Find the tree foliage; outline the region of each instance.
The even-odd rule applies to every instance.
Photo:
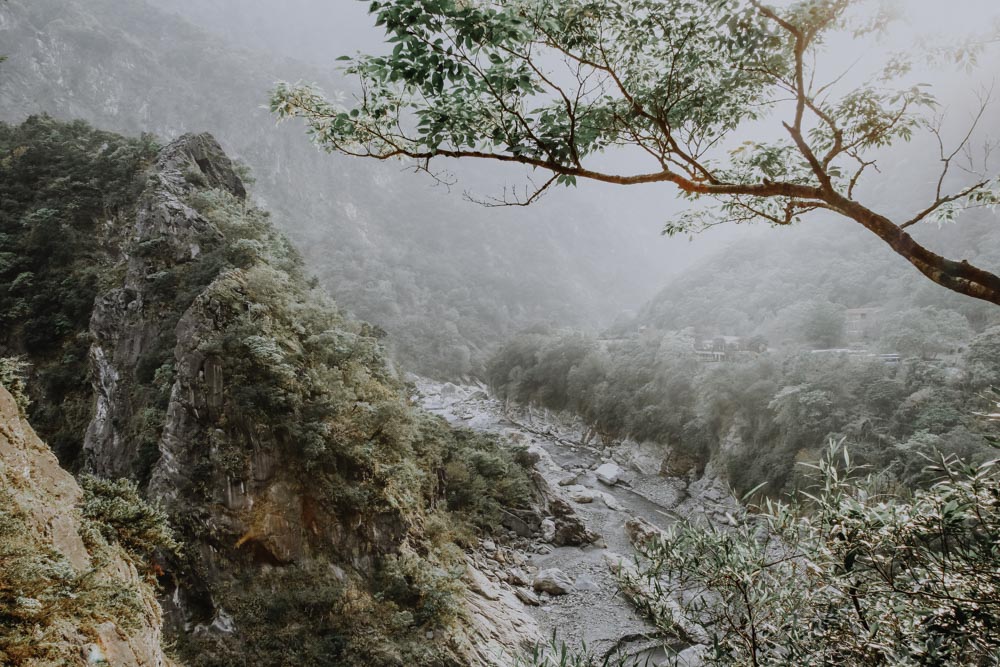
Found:
[[[972,181],[951,178],[957,159],[973,137],[972,130],[954,151],[941,142],[941,177],[918,210],[902,220],[893,220],[862,204],[855,196],[856,186],[875,164],[878,151],[925,128],[942,137],[930,114],[936,101],[924,86],[904,80],[908,67],[896,59],[861,86],[843,92],[818,64],[829,35],[844,28],[859,36],[887,26],[884,15],[861,23],[859,0],[802,0],[777,9],[757,0],[407,0],[377,0],[369,5],[378,25],[385,28],[391,54],[351,58],[345,70],[359,79],[360,91],[349,108],[330,101],[309,87],[280,84],[273,94],[272,109],[281,117],[304,117],[317,142],[333,151],[378,159],[410,158],[429,171],[434,157],[469,158],[521,164],[550,174],[523,198],[500,203],[529,205],[551,186],[587,179],[616,184],[668,183],[703,203],[667,225],[666,233],[688,232],[727,221],[763,220],[785,226],[817,210],[831,211],[867,228],[929,278],[951,290],[1000,304],[1000,278],[985,270],[945,258],[918,243],[906,230],[927,218],[953,219],[962,208],[998,204],[996,175],[989,161],[962,166],[974,174]],[[597,154],[616,148],[631,149],[644,167],[622,173],[603,170]],[[756,122],[776,123],[785,139],[753,139],[734,149],[731,144],[738,130]]]
[[[840,351],[818,353],[787,347],[763,353],[741,352],[722,364],[701,361],[694,351],[694,339],[685,333],[647,330],[636,337],[602,340],[576,334],[526,334],[512,340],[489,364],[489,381],[500,397],[575,413],[611,443],[625,438],[660,443],[677,473],[686,472],[686,467],[702,468],[712,460],[740,493],[763,484],[770,495],[794,489],[803,482],[794,461],[819,459],[821,444],[831,437],[846,439],[857,461],[882,471],[886,483],[909,488],[927,483],[923,458],[938,450],[980,464],[993,454],[979,423],[967,408],[982,403],[981,394],[997,380],[996,328],[973,339],[967,350],[946,362],[912,357],[891,365],[873,355],[853,355]],[[920,344],[921,350],[934,344],[934,338]]]
[[[927,307],[922,309],[911,309],[898,313],[887,322],[882,334],[884,348],[910,356],[916,356],[926,359],[932,359],[941,354],[959,350],[972,336],[967,320],[956,312],[948,310],[940,310],[933,307]]]
[[[788,502],[767,502],[736,528],[711,528],[682,521],[640,546],[638,569],[619,572],[625,586],[638,594],[641,605],[664,632],[704,646],[702,657],[707,665],[996,665],[1000,649],[1000,497],[995,462],[970,467],[943,456],[932,469],[938,480],[930,488],[902,496],[886,493],[878,477],[860,478],[846,450],[833,445],[817,467],[819,487]]]

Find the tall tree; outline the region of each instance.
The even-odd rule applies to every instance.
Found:
[[[505,205],[529,205],[553,185],[574,185],[579,178],[615,184],[670,183],[688,198],[704,200],[665,228],[668,234],[696,231],[723,222],[761,220],[784,226],[822,208],[864,226],[934,282],[960,293],[1000,305],[1000,276],[966,262],[947,259],[916,241],[907,230],[924,220],[953,218],[961,209],[1000,203],[1000,184],[986,157],[975,164],[957,164],[966,154],[987,100],[968,134],[953,147],[941,141],[941,174],[921,205],[906,220],[894,220],[856,198],[858,182],[875,168],[875,151],[912,136],[919,127],[942,137],[934,118],[935,101],[924,85],[903,85],[904,66],[895,58],[878,78],[840,94],[841,74],[823,81],[822,50],[831,32],[847,27],[857,36],[885,27],[887,19],[881,14],[858,17],[861,0],[801,0],[781,9],[756,0],[373,0],[371,10],[393,48],[389,55],[347,57],[346,72],[357,77],[361,86],[350,107],[331,101],[309,86],[278,84],[271,105],[279,117],[303,117],[317,141],[328,149],[376,159],[409,158],[428,173],[435,158],[469,158],[521,164],[546,173],[546,180],[492,202]],[[596,155],[610,148],[631,149],[651,166],[631,172],[606,171]],[[783,139],[750,141],[733,151],[733,139],[750,123],[779,122]],[[959,166],[972,178],[954,178]]]

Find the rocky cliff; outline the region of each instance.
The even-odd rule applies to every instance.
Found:
[[[0,189],[12,202],[0,222],[12,244],[14,264],[0,266],[0,306],[10,309],[14,326],[0,331],[0,356],[19,354],[32,365],[28,386],[44,408],[35,412],[50,431],[65,434],[67,459],[111,489],[123,478],[168,514],[184,549],[144,548],[141,557],[158,575],[166,635],[189,665],[493,665],[538,638],[514,595],[485,593],[464,553],[479,535],[499,530],[503,518],[517,515],[525,526],[539,526],[528,461],[486,437],[456,430],[410,405],[407,391],[388,363],[372,326],[345,318],[306,274],[300,257],[250,200],[234,165],[210,135],[186,135],[162,148],[43,118],[34,118],[19,127],[0,126],[0,170],[12,177]],[[87,366],[68,374],[60,370],[84,343],[89,349]],[[42,239],[61,238],[66,257],[58,263]],[[104,186],[94,185],[96,168],[121,171]],[[134,155],[124,166],[115,161],[121,155]],[[38,289],[51,284],[60,298]],[[81,307],[59,310],[68,299]]]
[[[174,664],[161,650],[161,612],[148,579],[140,576],[132,559],[117,545],[108,543],[79,509],[84,493],[72,476],[61,468],[51,450],[35,435],[9,392],[0,385],[0,605],[0,663],[5,665],[58,666],[106,664],[125,667],[168,667]]]
[[[212,257],[233,252],[237,243],[195,209],[195,195],[220,196],[227,206],[244,207],[245,188],[222,150],[210,135],[186,135],[163,149],[150,172],[120,253],[125,267],[123,283],[99,295],[91,321],[93,382],[97,405],[85,442],[88,469],[105,477],[151,477],[150,496],[170,508],[182,525],[195,520],[186,536],[190,567],[168,584],[179,593],[167,604],[177,628],[195,624],[232,633],[227,611],[210,591],[235,571],[300,563],[327,551],[341,563],[370,572],[374,558],[395,550],[406,533],[405,523],[397,511],[345,517],[325,501],[316,478],[306,481],[287,424],[277,422],[290,416],[267,398],[252,403],[262,414],[239,402],[241,371],[258,372],[283,351],[277,348],[310,343],[282,326],[308,327],[308,322],[280,322],[298,314],[283,311],[293,278],[263,257],[265,239],[241,239],[251,255],[222,270]],[[151,371],[170,384],[154,463],[147,472],[149,453],[136,446],[135,421],[150,405],[144,381]],[[351,355],[351,342],[365,347],[372,342],[341,330],[345,355]],[[268,378],[255,390],[277,393],[294,389]],[[263,364],[244,364],[238,353],[267,355]],[[247,326],[250,341],[231,340],[232,328]],[[179,304],[185,282],[190,290],[184,304]],[[391,396],[383,386],[375,388],[384,400]],[[348,326],[332,318],[324,326]],[[290,374],[307,370],[289,366]]]
[[[98,295],[91,318],[90,331],[94,342],[90,351],[96,400],[95,415],[88,428],[84,446],[90,470],[100,475],[111,477],[146,475],[141,458],[146,453],[138,449],[126,429],[145,406],[142,396],[136,396],[136,386],[152,365],[166,361],[177,323],[178,283],[184,269],[198,267],[204,250],[218,249],[225,240],[221,232],[202,217],[184,199],[198,187],[220,188],[243,200],[247,191],[215,140],[210,135],[188,135],[162,150],[151,170],[134,214],[122,225],[111,228],[111,245],[117,245],[119,265],[124,269],[124,278],[119,285]]]

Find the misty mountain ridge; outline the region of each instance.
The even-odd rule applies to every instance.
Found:
[[[20,667],[226,667],[293,664],[308,667],[720,667],[807,664],[1000,667],[1000,276],[999,189],[976,185],[971,208],[957,218],[918,214],[940,193],[973,186],[994,169],[998,116],[975,85],[994,68],[1000,15],[983,0],[949,8],[871,1],[560,0],[556,2],[141,0],[0,0],[0,619],[0,663]],[[377,54],[345,80],[333,58],[356,51]],[[957,41],[962,17],[978,17],[976,41]],[[971,148],[947,158],[948,143],[965,137]],[[507,206],[552,183],[531,206]],[[840,76],[813,96],[813,77]],[[275,82],[316,81],[318,93]],[[895,53],[920,41],[912,64]],[[927,121],[910,123],[905,110],[919,106]],[[849,181],[855,159],[868,178]]]

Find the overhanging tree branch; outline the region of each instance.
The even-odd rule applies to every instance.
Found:
[[[968,149],[986,103],[954,153],[940,149],[943,168],[931,203],[900,224],[854,200],[855,187],[876,163],[873,151],[909,138],[922,121],[916,111],[934,101],[919,85],[897,91],[866,86],[832,100],[836,80],[818,85],[816,59],[825,34],[837,28],[859,0],[806,0],[784,10],[753,0],[747,6],[704,0],[542,0],[528,4],[511,0],[484,0],[480,3],[427,3],[420,0],[376,0],[371,6],[395,46],[391,56],[354,58],[346,70],[360,79],[362,92],[352,109],[340,109],[309,88],[279,85],[271,104],[278,116],[304,118],[319,144],[347,154],[378,159],[413,159],[425,165],[438,158],[471,159],[522,165],[551,174],[540,187],[530,186],[523,195],[486,201],[491,205],[528,205],[556,184],[571,184],[581,179],[620,185],[670,183],[688,198],[709,197],[719,203],[723,220],[762,220],[784,226],[819,208],[832,211],[865,227],[934,282],[968,296],[1000,304],[1000,278],[987,270],[942,257],[917,242],[906,230],[924,220],[953,212],[956,206],[1000,204],[985,163],[980,178],[951,194],[943,194],[944,181],[957,156]],[[791,117],[781,123],[793,143],[758,143],[731,153],[720,148],[745,124],[778,116],[790,96]],[[616,146],[639,148],[655,167],[628,173],[611,172],[591,166],[593,155]]]

